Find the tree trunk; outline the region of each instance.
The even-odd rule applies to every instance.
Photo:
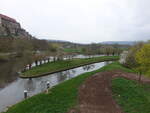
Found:
[[[114,56],[115,55],[114,51],[112,55]]]
[[[54,63],[55,61],[55,56],[53,59]]]
[[[35,64],[37,67],[38,65],[38,61],[36,59]]]
[[[49,61],[47,62],[50,62],[50,58],[46,59]]]
[[[141,82],[141,77],[142,75],[140,71],[139,74],[139,80],[137,81]]]
[[[40,60],[40,66],[42,64],[42,60]]]
[[[32,64],[29,64],[29,69],[31,69]]]

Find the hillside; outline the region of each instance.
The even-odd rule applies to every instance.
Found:
[[[14,19],[5,15],[1,14],[0,15],[0,37],[16,36],[15,37],[17,36],[20,37],[25,37],[32,38],[32,37],[25,29],[21,28],[21,26],[19,22],[18,22]]]
[[[113,44],[126,45],[133,45],[137,42],[133,41],[105,41],[100,43],[105,44]]]

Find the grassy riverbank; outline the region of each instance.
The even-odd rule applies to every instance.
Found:
[[[56,86],[51,89],[49,94],[42,93],[32,97],[19,103],[15,105],[10,108],[9,109],[6,113],[66,113],[68,110],[76,105],[77,105],[78,87],[83,83],[86,78],[98,72],[99,72],[118,69],[128,72],[133,72],[133,71],[129,69],[124,67],[118,63],[116,62],[114,63],[113,63],[103,67],[102,68],[95,71],[85,73],[70,80],[64,82]]]
[[[118,60],[120,58],[117,56],[103,56],[101,57],[90,58],[80,59],[75,59],[71,60],[59,61],[47,63],[36,67],[34,67],[30,70],[28,70],[24,72],[19,76],[23,77],[34,77],[50,74],[56,72],[65,70],[77,67],[84,65],[93,63],[97,62],[108,61],[114,60]]]

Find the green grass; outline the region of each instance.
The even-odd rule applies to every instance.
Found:
[[[123,66],[117,62],[113,62],[115,63],[110,64],[99,69],[95,71],[85,73],[78,76],[70,80],[64,82],[56,86],[51,89],[49,94],[45,94],[45,93],[38,94],[19,103],[9,108],[9,109],[6,113],[65,113],[71,108],[77,105],[78,103],[77,99],[78,95],[78,89],[80,85],[84,82],[87,77],[91,76],[96,73],[111,70],[121,70],[127,72],[134,72],[134,71]],[[122,108],[124,112],[129,113],[150,113],[150,107],[149,109],[150,103],[150,85],[142,84],[144,85],[142,85],[135,81],[129,80],[122,78],[116,78],[112,80],[112,87],[113,95],[116,101]]]
[[[114,63],[107,65],[95,71],[85,73],[78,76],[74,78],[64,82],[56,86],[51,89],[49,94],[42,93],[34,96],[15,105],[10,108],[9,109],[6,113],[66,113],[68,110],[76,105],[77,105],[78,101],[77,100],[78,88],[84,81],[87,77],[91,76],[96,73],[99,72],[101,72],[109,70],[116,70],[120,69],[128,72],[132,72],[133,71],[124,67],[120,64],[118,62],[114,62]]]
[[[64,48],[64,52],[71,53],[82,53],[82,50],[80,49],[76,49],[68,48]]]
[[[135,81],[129,80],[122,78],[116,78],[112,80],[112,88],[114,97],[119,105],[121,106],[124,112],[129,113],[150,113],[150,85],[142,84],[144,85],[142,85]]]
[[[131,73],[135,73],[135,71],[131,69],[125,67],[118,62],[113,62],[115,63],[112,63],[107,66],[102,67],[101,69],[104,71],[118,70],[122,70],[122,71]]]
[[[103,56],[101,57],[92,58],[80,59],[75,59],[71,60],[59,61],[47,63],[36,67],[34,67],[30,70],[24,72],[19,76],[26,77],[32,77],[39,76],[44,74],[51,73],[64,70],[76,67],[83,65],[89,64],[91,63],[105,61],[113,60],[117,60],[120,58],[117,56]]]

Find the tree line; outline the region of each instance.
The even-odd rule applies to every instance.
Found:
[[[149,76],[150,74],[150,41],[146,41],[148,42],[139,42],[130,48],[127,55],[125,63],[125,67],[126,66],[133,69],[138,72],[140,76],[139,77],[139,82],[141,79],[141,75],[144,74]]]
[[[81,44],[66,42],[52,42],[45,40],[40,40],[36,38],[32,37],[33,38],[19,37],[1,37],[0,40],[0,54],[10,53],[8,54],[12,57],[13,56],[16,58],[21,58],[25,65],[25,68],[28,63],[28,68],[31,69],[34,61],[35,66],[41,65],[42,63],[46,63],[51,61],[50,56],[54,57],[53,58],[53,61],[62,60],[64,60],[64,58],[71,59],[76,55],[78,54],[82,54],[90,56],[94,55],[98,55],[101,54],[109,56],[110,55],[120,55],[120,54],[124,49],[128,47],[127,45],[121,45],[115,44],[111,45],[99,44],[95,43],[89,44]],[[75,49],[82,51],[80,52],[82,53],[74,52],[68,52],[64,51],[64,48]]]

